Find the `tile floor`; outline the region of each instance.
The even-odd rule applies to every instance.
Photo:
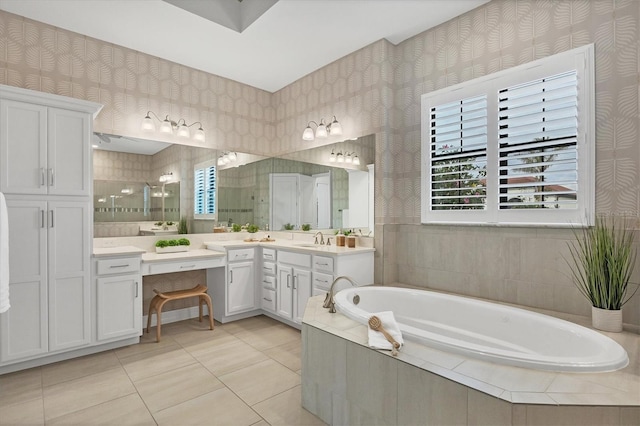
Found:
[[[195,319],[164,325],[161,343],[155,343],[155,328],[143,336],[140,344],[0,376],[0,425],[177,425],[320,425],[324,423],[301,407],[301,336],[299,331],[264,316],[260,316],[223,325],[217,323],[213,333]]]

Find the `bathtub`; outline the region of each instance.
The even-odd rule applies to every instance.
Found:
[[[337,311],[358,322],[366,324],[372,313],[392,310],[405,340],[414,341],[430,347],[496,363],[545,370],[571,372],[600,372],[621,369],[628,365],[629,360],[626,352],[618,343],[598,332],[570,322],[526,310],[464,297],[423,290],[392,287],[359,287],[342,290],[334,296]],[[354,304],[355,295],[359,296],[359,302]]]

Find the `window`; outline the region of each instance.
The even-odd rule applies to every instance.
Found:
[[[422,223],[458,223],[568,226],[591,224],[594,210],[594,155],[593,46],[590,45],[427,94],[422,96]]]
[[[216,219],[216,168],[215,163],[208,162],[196,165],[194,169],[194,219]]]

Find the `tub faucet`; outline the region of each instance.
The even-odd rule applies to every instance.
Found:
[[[335,307],[334,294],[335,296],[334,289],[336,283],[342,279],[346,280],[351,283],[352,286],[357,287],[359,286],[353,279],[347,276],[338,276],[332,283],[329,291],[326,295],[323,305],[324,308],[329,308],[329,313],[336,313]]]
[[[314,244],[317,244],[324,245],[324,239],[323,235],[321,231],[319,231],[313,236],[315,237]],[[320,236],[320,242],[318,242],[318,233]]]

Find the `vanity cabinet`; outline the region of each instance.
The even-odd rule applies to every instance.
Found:
[[[96,103],[13,87],[0,85],[0,191],[5,192],[8,208],[10,268],[10,286],[11,308],[0,316],[0,365],[12,364],[89,346],[92,342],[91,257],[92,218],[90,141],[93,118],[102,106]]]
[[[85,112],[46,106],[36,103],[2,99],[0,103],[0,157],[1,164],[0,187],[5,194],[21,194],[90,196],[91,188],[90,170],[91,152],[90,142],[92,122],[92,116]]]
[[[252,310],[256,308],[255,266],[254,262],[255,248],[248,248],[244,249],[233,249],[228,251],[227,279],[226,286],[226,315],[232,315]]]
[[[89,257],[91,242],[90,213],[91,203],[83,201],[40,201],[13,199],[7,198],[9,228],[10,266],[10,286],[11,308],[0,316],[0,362],[5,363],[26,359],[53,352],[81,347],[91,342],[90,264]]]
[[[303,253],[291,252],[283,250],[278,250],[278,259],[277,314],[282,317],[299,324],[301,323],[307,301],[311,294],[311,255]]]
[[[97,341],[106,341],[139,336],[142,334],[142,288],[141,255],[132,256],[128,255],[103,257],[94,260],[96,280],[96,311]]]

